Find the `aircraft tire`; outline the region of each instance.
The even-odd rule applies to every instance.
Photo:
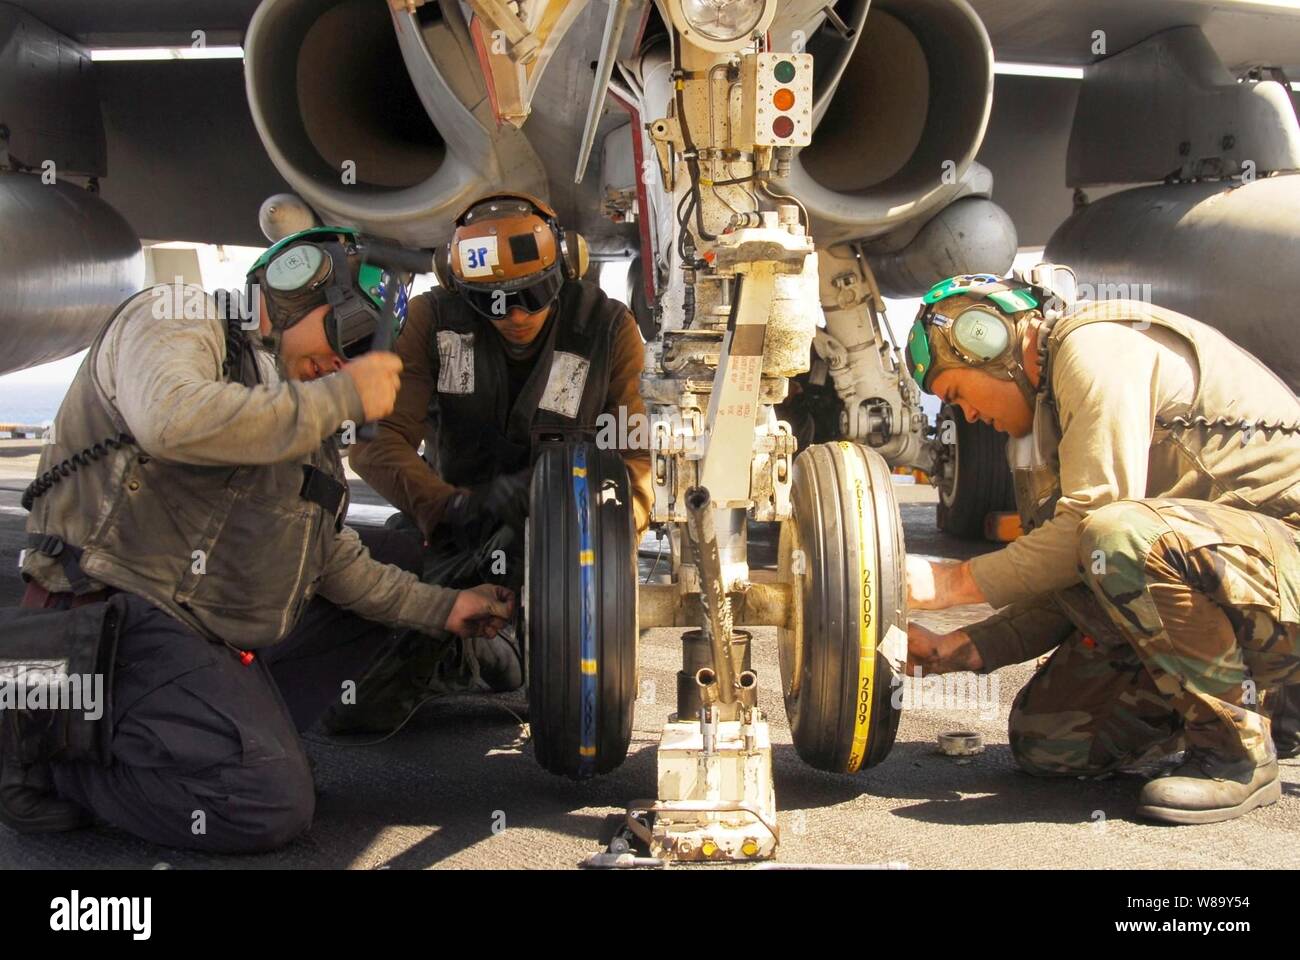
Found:
[[[955,425],[955,444],[950,448],[948,468],[950,475],[939,485],[938,528],[947,534],[964,539],[983,539],[986,516],[991,513],[1016,511],[1014,486],[1006,455],[1006,436],[981,422],[971,423],[956,408],[945,406],[939,417],[940,431],[949,420]]]
[[[792,608],[786,626],[778,630],[783,693],[795,748],[805,762],[821,770],[851,774],[883,761],[893,746],[902,710],[894,708],[891,669],[882,650],[891,625],[906,632],[906,591],[903,532],[888,465],[877,453],[856,443],[840,442],[809,447],[794,463],[791,518],[783,523],[777,561],[780,580],[791,585]]]
[[[533,469],[526,553],[528,565],[524,599],[528,640],[530,719],[536,760],[549,772],[579,780],[610,772],[624,761],[629,747],[636,694],[637,598],[636,542],[629,479],[620,454],[588,443],[548,443]]]

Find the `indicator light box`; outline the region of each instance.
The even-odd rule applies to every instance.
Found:
[[[745,55],[742,60],[742,78],[743,102],[741,122],[746,135],[757,146],[807,146],[811,142],[813,95],[813,58],[811,54],[761,53]]]

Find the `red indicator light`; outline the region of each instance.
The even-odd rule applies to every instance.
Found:
[[[795,126],[794,122],[789,116],[780,116],[773,121],[772,130],[776,137],[782,139],[787,139],[793,135]]]

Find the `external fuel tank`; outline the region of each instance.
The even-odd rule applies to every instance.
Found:
[[[1057,230],[1046,250],[1046,260],[1074,267],[1085,296],[1119,298],[1150,296],[1151,301],[1213,326],[1272,368],[1295,391],[1300,392],[1300,287],[1300,247],[1295,238],[1300,219],[1300,172],[1248,181],[1213,181],[1147,186],[1115,194],[1082,207]]]
[[[0,173],[0,222],[7,227],[0,235],[0,345],[0,374],[69,356],[89,345],[99,327],[120,303],[141,288],[145,276],[143,250],[133,230],[120,214],[95,194],[66,182],[45,183],[39,174]]]

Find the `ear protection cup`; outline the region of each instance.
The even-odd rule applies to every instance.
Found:
[[[440,286],[454,288],[455,280],[450,267],[450,258],[451,244],[449,240],[448,244],[439,247],[435,250],[433,264],[435,277]]]
[[[1004,356],[1012,346],[1012,336],[1014,332],[1009,320],[991,310],[975,307],[965,311],[954,320],[952,327],[953,339],[962,350],[979,362],[989,362]]]
[[[590,263],[589,250],[585,237],[576,231],[564,231],[561,246],[561,252],[565,274],[568,279],[579,279],[585,276],[589,268]]]
[[[575,230],[559,230],[559,222],[551,221],[560,240],[560,264],[564,269],[564,277],[568,280],[579,280],[586,275],[586,269],[590,268],[591,257],[586,246],[586,237]]]

